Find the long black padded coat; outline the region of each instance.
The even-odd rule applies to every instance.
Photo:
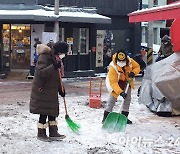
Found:
[[[51,48],[43,44],[39,45],[38,44],[37,50],[38,56],[38,60],[36,64],[35,71],[35,73],[32,85],[32,89],[30,99],[30,112],[35,114],[39,114],[48,115],[56,117],[59,115],[59,109],[58,92],[58,88],[61,87],[59,80],[58,70],[55,70],[53,64],[55,62],[55,58],[52,53]]]

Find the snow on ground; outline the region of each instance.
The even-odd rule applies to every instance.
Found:
[[[59,132],[67,136],[63,141],[45,142],[40,141],[36,139],[37,131],[36,125],[38,119],[38,115],[30,114],[29,111],[29,99],[31,87],[31,81],[11,81],[1,80],[0,83],[0,154],[56,154],[110,154],[114,153],[119,154],[163,154],[180,154],[180,117],[175,117],[165,118],[156,116],[143,105],[138,104],[137,91],[141,81],[137,80],[136,83],[136,89],[132,91],[132,101],[129,118],[133,121],[133,125],[127,125],[126,132],[114,133],[109,133],[101,129],[102,125],[101,123],[104,110],[104,105],[108,98],[108,94],[103,81],[102,96],[102,103],[103,107],[99,109],[90,108],[88,105],[89,79],[78,78],[74,79],[64,79],[64,82],[67,94],[66,99],[69,116],[75,122],[81,125],[80,134],[75,134],[68,128],[64,117],[65,113],[62,98],[60,98],[60,114],[58,118],[59,128]],[[117,102],[114,110],[118,111],[120,106],[120,102]]]

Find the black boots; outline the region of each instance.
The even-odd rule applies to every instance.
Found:
[[[103,124],[105,120],[110,112],[106,111],[104,111],[104,116],[102,122]]]
[[[54,141],[58,141],[63,139],[67,136],[63,135],[60,135],[58,132],[57,121],[49,121],[49,122],[45,124],[39,123],[37,125],[38,129],[37,138],[38,139],[42,141],[49,142]],[[46,128],[49,127],[49,138],[46,134]]]
[[[57,121],[49,121],[49,138],[53,140],[57,140],[56,141],[64,139],[66,136],[64,135],[59,134],[58,132]]]
[[[122,114],[126,116],[127,118],[129,114],[129,112],[123,111],[122,111]],[[127,124],[132,124],[132,121],[128,119],[127,120]]]
[[[37,124],[38,129],[37,138],[38,139],[42,141],[49,142],[50,141],[46,134],[46,129],[48,126],[47,122],[46,124],[37,123],[39,124]]]

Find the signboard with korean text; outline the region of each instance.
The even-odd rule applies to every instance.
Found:
[[[104,41],[104,37],[105,31],[103,30],[97,30],[96,46],[96,67],[103,67],[103,55]]]

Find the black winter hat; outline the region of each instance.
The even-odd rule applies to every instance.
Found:
[[[122,49],[121,49],[117,51],[116,60],[120,61],[124,61],[127,60],[127,52]]]
[[[68,44],[64,41],[59,41],[55,43],[53,47],[54,49],[54,54],[57,55],[60,53],[65,53],[65,55],[68,51]]]
[[[169,36],[167,35],[163,36],[163,37],[161,41],[163,42],[167,42],[171,40]]]

